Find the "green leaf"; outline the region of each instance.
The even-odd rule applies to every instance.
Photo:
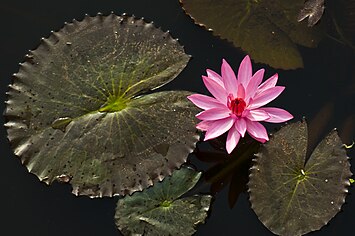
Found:
[[[152,235],[156,236],[163,235],[192,235],[196,230],[195,228],[197,224],[204,223],[207,213],[209,209],[212,197],[209,195],[195,195],[181,198],[181,196],[194,187],[200,178],[201,173],[189,168],[184,167],[179,170],[174,171],[171,177],[165,178],[162,182],[158,183],[142,192],[137,192],[130,196],[126,196],[118,201],[115,218],[116,224],[124,235]]]
[[[248,184],[250,195],[250,201],[254,210],[258,217],[265,226],[274,233],[280,235],[302,235],[319,229],[330,221],[340,210],[348,191],[347,188],[350,184],[348,179],[351,177],[350,166],[346,152],[338,135],[335,129],[331,132],[320,142],[311,155],[309,159],[306,159],[307,139],[307,126],[305,122],[300,122],[287,125],[273,135],[269,142],[263,145],[256,158],[255,163],[251,169],[250,179]]]
[[[9,90],[6,112],[8,136],[15,154],[19,156],[30,172],[35,174],[43,181],[49,184],[56,180],[73,184],[73,193],[78,195],[103,196],[122,195],[143,189],[166,176],[186,161],[187,156],[194,148],[199,136],[196,134],[194,114],[199,111],[185,98],[191,93],[182,91],[160,92],[142,96],[142,93],[158,88],[175,78],[186,65],[189,58],[176,40],[172,39],[170,35],[141,20],[126,16],[117,16],[112,14],[108,16],[85,17],[81,22],[75,20],[57,32],[53,32],[48,39],[43,39],[38,48],[28,54],[26,62],[21,64],[19,72],[14,75],[14,81]]]
[[[187,14],[191,16],[197,24],[204,26],[208,29],[214,31],[214,34],[230,41],[237,47],[241,47],[245,51],[257,62],[266,63],[275,68],[292,69],[303,67],[303,60],[297,48],[296,44],[308,47],[316,47],[322,35],[320,26],[308,27],[306,22],[297,23],[297,17],[300,10],[303,6],[305,0],[291,0],[287,1],[275,0],[222,0],[218,1],[212,0],[180,0]]]

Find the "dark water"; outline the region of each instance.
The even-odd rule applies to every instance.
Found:
[[[219,72],[222,57],[226,58],[236,70],[244,54],[229,43],[214,36],[200,27],[194,25],[191,19],[185,15],[177,0],[159,0],[71,1],[67,0],[57,1],[35,0],[31,1],[9,0],[2,0],[0,4],[1,16],[0,56],[1,100],[5,101],[5,92],[13,74],[18,70],[18,63],[22,61],[28,49],[33,49],[38,45],[40,37],[46,37],[51,30],[59,30],[65,21],[70,22],[73,18],[82,19],[85,13],[95,15],[98,11],[108,15],[113,10],[117,15],[126,12],[154,22],[165,31],[169,29],[174,38],[179,38],[187,53],[194,57],[179,77],[162,89],[167,90],[176,89],[189,90],[207,94],[200,77],[208,67]],[[93,200],[86,197],[76,197],[71,194],[70,186],[58,184],[48,187],[27,171],[13,155],[6,138],[5,130],[1,124],[0,132],[1,144],[0,173],[0,235],[118,235],[113,219],[116,199]],[[272,69],[260,64],[254,64],[254,71],[259,68],[266,67],[267,77],[278,71],[280,77],[279,84],[286,86],[285,92],[270,105],[286,108],[299,120],[304,116],[312,123],[311,129],[316,133],[314,140],[318,140],[336,126],[344,142],[349,144],[354,139],[355,121],[355,64],[354,51],[327,38],[315,49],[300,48],[304,58],[305,69],[286,71]],[[226,188],[217,194],[209,217],[205,225],[199,227],[196,235],[272,235],[259,221],[251,208],[246,194],[242,194],[234,207],[230,209],[228,203],[228,189]],[[352,187],[341,212],[324,227],[312,235],[351,235],[354,229],[355,209],[354,188]],[[190,159],[200,169],[206,169],[212,165],[197,161],[195,156],[191,154]],[[5,110],[3,101],[0,105],[0,110]],[[354,150],[349,150],[349,156],[354,156]],[[276,126],[266,126],[271,131]],[[5,120],[1,117],[2,125]],[[206,192],[208,188],[201,190]]]

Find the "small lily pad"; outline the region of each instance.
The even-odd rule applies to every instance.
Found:
[[[292,69],[303,67],[303,61],[300,53],[297,48],[296,44],[308,47],[316,47],[322,36],[322,28],[318,25],[311,28],[307,27],[307,22],[298,23],[297,18],[299,11],[303,8],[304,0],[246,0],[180,0],[187,14],[191,16],[197,24],[203,26],[212,31],[217,35],[232,42],[236,47],[240,47],[257,62],[266,63],[275,68]]]
[[[146,95],[142,95],[163,85],[174,79],[188,63],[189,56],[184,53],[183,47],[167,33],[140,19],[128,16],[117,16],[112,14],[108,16],[86,17],[82,20],[67,24],[60,30],[52,33],[48,39],[44,39],[36,50],[30,51],[25,62],[21,63],[19,72],[14,75],[14,80],[9,90],[6,111],[8,137],[15,153],[30,171],[49,184],[56,180],[71,183],[75,194],[95,197],[102,196],[122,195],[141,190],[168,175],[186,161],[187,156],[194,148],[199,137],[195,128],[196,121],[194,115],[198,110],[185,98],[191,93],[183,91],[158,92]]]
[[[181,196],[193,188],[201,177],[201,173],[187,167],[184,167],[179,170],[174,171],[172,176],[166,178],[161,182],[156,184],[142,192],[137,192],[130,196],[126,196],[118,201],[115,217],[116,224],[124,235],[144,235],[148,236],[171,235],[192,235],[196,230],[197,224],[204,223],[211,203],[212,196],[208,195],[195,195],[180,198]]]
[[[311,27],[318,23],[318,22],[321,18],[324,12],[324,0],[307,0],[304,5],[304,6],[299,13],[297,20],[300,22],[301,21],[302,21],[308,17],[308,26]]]
[[[306,159],[307,141],[307,127],[306,122],[298,122],[286,126],[274,134],[268,143],[264,144],[257,156],[255,163],[251,169],[250,179],[248,184],[250,195],[250,200],[253,209],[262,223],[270,230],[277,235],[302,235],[319,229],[326,224],[339,212],[348,192],[347,188],[350,184],[349,179],[351,177],[350,166],[346,152],[336,130],[331,131],[318,145],[308,159]]]

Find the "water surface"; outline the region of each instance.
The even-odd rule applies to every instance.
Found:
[[[22,62],[27,50],[36,48],[40,38],[48,36],[50,31],[60,29],[65,21],[69,22],[74,18],[81,20],[87,12],[90,16],[102,11],[106,15],[113,11],[117,14],[127,13],[142,17],[149,21],[154,21],[156,26],[165,31],[170,30],[173,37],[179,38],[187,53],[193,56],[187,67],[174,81],[159,90],[188,90],[208,94],[202,83],[201,76],[209,68],[219,72],[222,58],[226,58],[236,71],[245,54],[239,49],[233,47],[231,43],[214,36],[209,32],[198,26],[194,25],[192,20],[184,14],[177,0],[135,0],[125,1],[119,0],[93,1],[75,0],[50,1],[40,0],[31,1],[11,0],[2,0],[0,5],[2,30],[0,48],[1,81],[0,92],[1,100],[5,101],[6,86],[11,82],[11,75],[18,71],[18,63]],[[28,173],[26,169],[13,154],[7,141],[5,129],[1,125],[0,134],[1,141],[0,176],[1,195],[0,199],[1,219],[0,235],[118,235],[113,219],[116,199],[93,200],[86,197],[76,197],[71,194],[70,186],[56,183],[49,187],[39,181],[36,176]],[[262,67],[266,67],[266,77],[279,72],[279,84],[286,86],[285,92],[270,105],[287,109],[295,116],[295,122],[305,116],[311,123],[315,141],[311,146],[315,146],[316,142],[336,126],[344,142],[349,143],[354,139],[355,122],[355,55],[349,48],[330,39],[324,39],[316,49],[300,48],[304,59],[305,68],[291,71],[276,70],[261,64],[254,64],[254,71]],[[216,197],[206,224],[199,227],[196,235],[272,235],[257,218],[250,206],[247,194],[242,194],[234,207],[230,209],[228,203],[228,188],[224,188]],[[321,230],[310,234],[317,235],[350,235],[355,221],[355,197],[350,194],[342,211]],[[204,170],[212,165],[197,160],[192,154],[189,158],[199,169]],[[272,131],[278,125],[267,125],[268,130]],[[200,190],[207,193],[208,184]],[[349,150],[349,156],[354,156],[354,150]],[[3,101],[0,106],[0,111],[5,109]],[[354,193],[353,186],[349,192]],[[5,118],[1,117],[2,125]]]

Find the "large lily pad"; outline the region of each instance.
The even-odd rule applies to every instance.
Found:
[[[174,79],[186,65],[189,59],[178,42],[169,35],[142,20],[127,16],[117,16],[112,14],[108,16],[85,17],[81,22],[75,20],[57,32],[53,32],[48,39],[43,39],[38,48],[28,54],[26,62],[21,64],[19,72],[14,75],[14,80],[8,92],[9,99],[5,113],[7,119],[8,137],[15,153],[27,167],[29,171],[37,175],[39,179],[49,184],[56,180],[72,183],[74,193],[79,195],[102,196],[123,195],[149,186],[156,180],[160,180],[186,161],[187,155],[193,150],[198,138],[196,132],[194,115],[198,110],[185,98],[190,92],[162,92],[141,96],[141,94],[159,87]]]
[[[179,170],[174,171],[171,177],[167,177],[160,183],[158,183],[142,192],[136,192],[131,196],[127,196],[118,201],[115,218],[116,224],[124,235],[144,235],[148,236],[171,235],[192,235],[196,230],[197,224],[204,223],[207,213],[209,209],[212,197],[209,195],[195,195],[181,198],[181,196],[194,187],[200,178],[201,173],[186,167],[184,167]]]
[[[298,122],[284,127],[273,135],[269,142],[262,146],[260,153],[258,153],[255,163],[251,169],[250,180],[248,184],[252,207],[263,224],[274,233],[280,235],[302,235],[312,231],[320,229],[324,225],[339,212],[342,205],[345,201],[349,179],[351,175],[350,166],[346,152],[338,135],[335,129],[331,132],[320,142],[311,155],[309,159],[306,159],[307,139],[307,126],[305,122]]]
[[[308,47],[315,47],[321,39],[321,29],[318,25],[310,29],[307,25],[307,22],[298,23],[297,18],[299,11],[303,8],[304,0],[222,0],[218,1],[212,0],[180,0],[185,10],[194,20],[198,24],[204,26],[208,29],[213,31],[217,35],[232,42],[235,46],[240,47],[250,55],[257,62],[266,63],[275,68],[292,69],[303,67],[303,60],[297,48],[296,44]]]

